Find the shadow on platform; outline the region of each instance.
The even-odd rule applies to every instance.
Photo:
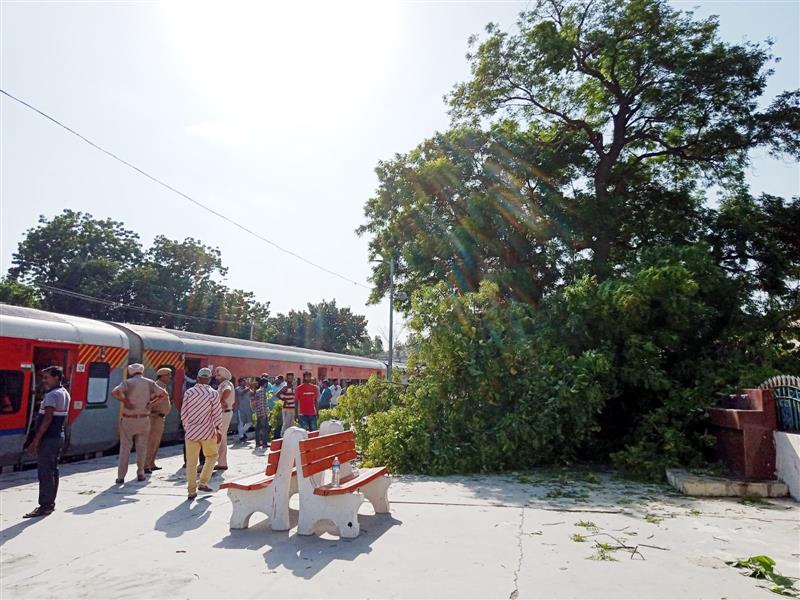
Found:
[[[207,522],[211,515],[210,506],[211,506],[209,497],[199,497],[196,501],[190,502],[184,499],[174,508],[165,513],[156,521],[154,529],[165,533],[168,538],[174,538],[179,537],[187,531],[197,529]]]
[[[0,541],[3,544],[13,539],[29,527],[47,519],[48,517],[35,518],[31,519],[23,519],[22,515],[18,515],[21,521],[0,531]],[[4,516],[8,519],[8,514]]]
[[[268,518],[260,521],[246,529],[233,531],[214,546],[216,548],[258,550],[265,546],[271,546],[264,554],[267,571],[283,567],[291,571],[295,576],[310,579],[334,561],[354,561],[359,555],[368,554],[372,551],[372,544],[392,527],[403,525],[401,521],[388,514],[372,515],[359,514],[361,533],[357,538],[349,539],[339,538],[335,526],[330,521],[320,521],[315,529],[315,534],[310,536],[299,536],[296,531],[298,511],[291,509],[290,514],[290,532],[275,532],[270,529]]]
[[[91,500],[85,504],[68,509],[64,512],[80,515],[92,514],[97,511],[133,503],[140,501],[134,497],[151,483],[149,479],[142,482],[134,481],[129,481],[124,484],[115,484],[108,488],[92,496]]]

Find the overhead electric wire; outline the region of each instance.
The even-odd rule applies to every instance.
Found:
[[[42,284],[33,284],[37,287],[51,292],[86,301],[93,302],[110,306],[117,308],[124,308],[163,316],[167,316],[189,320],[199,320],[223,324],[230,324],[249,327],[250,323],[187,315],[132,305],[120,302],[102,299],[77,292],[62,289]]]
[[[4,90],[0,88],[0,93],[15,101],[69,132],[97,150],[107,155],[168,190],[180,196],[206,211],[220,218],[260,240],[301,261],[322,271],[365,289],[372,289],[366,285],[314,262],[264,237],[260,234],[222,214],[169,184],[97,144],[75,130],[34,106]]]

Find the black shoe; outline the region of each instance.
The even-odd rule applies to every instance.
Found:
[[[150,468],[145,468],[144,471],[145,474],[150,474],[152,473],[152,469]]]
[[[163,470],[162,469],[162,467],[158,466],[153,466],[152,468],[151,466],[151,471]]]
[[[124,479],[122,478],[117,478],[115,481],[116,484],[122,484],[124,483]]]
[[[216,471],[225,471],[229,468],[226,466],[224,466],[216,465],[213,470]]]
[[[202,485],[202,484],[198,486],[198,490],[205,492],[214,492],[214,490],[210,487],[206,485]]]
[[[53,509],[40,506],[35,509],[27,514],[23,515],[23,518],[36,518],[45,516],[50,515],[53,511]]]
[[[195,494],[190,494],[187,496],[187,500],[189,501],[194,500],[197,496],[196,492]]]

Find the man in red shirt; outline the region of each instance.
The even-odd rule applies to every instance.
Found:
[[[317,400],[319,396],[319,388],[315,385],[311,383],[311,372],[303,372],[303,383],[296,388],[295,397],[298,403],[299,413],[299,425],[309,431],[313,431],[317,429]]]

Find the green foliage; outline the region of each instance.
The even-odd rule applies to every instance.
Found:
[[[341,420],[341,415],[340,417],[338,406],[333,408],[324,408],[319,410],[318,419],[318,423],[330,420]]]
[[[41,296],[35,288],[18,282],[8,278],[0,279],[0,303],[3,303],[32,308],[42,308],[42,303]]]
[[[19,246],[7,277],[0,282],[0,301],[94,318],[138,323],[246,339],[252,337],[258,340],[338,352],[369,354],[383,351],[381,340],[367,336],[365,316],[353,314],[349,308],[338,308],[335,301],[308,304],[308,311],[294,311],[270,319],[269,302],[259,302],[252,292],[230,288],[217,282],[227,273],[219,250],[192,238],[179,241],[156,235],[151,248],[143,249],[136,233],[125,228],[122,223],[67,209],[51,219],[40,217],[38,226],[30,229]],[[37,286],[45,286],[102,299],[106,303],[96,303]],[[125,304],[198,318],[194,319],[150,313],[120,305]]]
[[[769,580],[772,584],[768,589],[776,594],[794,597],[798,597],[798,591],[793,584],[797,579],[779,574],[775,570],[776,562],[771,557],[764,555],[758,556],[752,556],[745,560],[733,561],[727,561],[726,564],[738,569],[742,569],[743,574],[756,579]]]
[[[283,405],[281,400],[276,400],[275,404],[270,412],[269,417],[269,422],[270,430],[273,436],[281,431],[282,425],[282,405]]]
[[[380,338],[371,339],[366,331],[367,321],[364,316],[354,314],[349,307],[338,308],[335,300],[329,301],[324,300],[316,304],[309,303],[306,310],[299,311],[293,310],[286,314],[280,314],[270,320],[270,325],[274,331],[270,341],[275,343],[292,346],[317,349],[332,352],[369,355],[383,350]]]
[[[522,14],[514,32],[489,24],[484,37],[470,40],[470,79],[452,89],[452,128],[377,166],[378,189],[365,205],[365,221],[358,233],[369,235],[370,258],[397,255],[396,281],[412,298],[397,303],[409,316],[415,342],[409,388],[375,424],[406,427],[419,441],[402,446],[394,431],[369,425],[370,442],[391,463],[435,473],[514,469],[586,458],[611,461],[631,477],[662,478],[665,466],[702,466],[714,441],[708,430],[707,410],[720,394],[759,383],[773,374],[800,371],[797,341],[800,337],[800,236],[800,200],[752,195],[743,183],[750,152],[759,148],[796,159],[800,154],[800,91],[782,92],[770,104],[762,100],[770,74],[770,44],[724,44],[715,18],[700,20],[662,0],[537,0]],[[372,301],[378,301],[389,289],[386,261],[374,265]],[[426,447],[425,467],[395,454]],[[705,191],[714,185],[722,192],[718,202],[710,203]]]

